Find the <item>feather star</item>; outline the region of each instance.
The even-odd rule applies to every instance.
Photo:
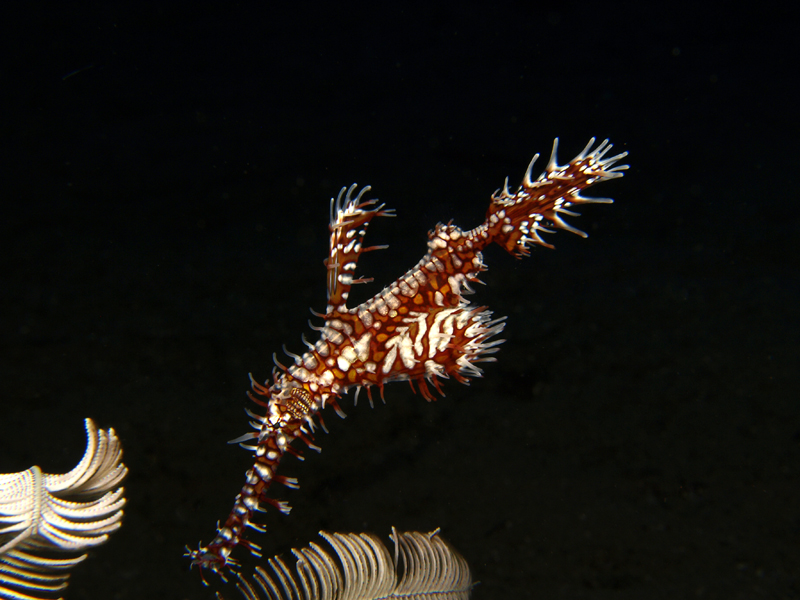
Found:
[[[79,464],[66,474],[46,474],[37,465],[18,473],[0,474],[0,598],[25,599],[42,597],[26,595],[22,592],[49,593],[66,588],[69,570],[87,557],[86,553],[72,558],[47,558],[47,554],[53,551],[79,553],[106,542],[110,534],[120,527],[125,501],[123,488],[118,486],[127,473],[127,467],[121,462],[122,454],[120,443],[113,429],[98,430],[92,420],[87,418],[85,422],[87,437],[87,448]]]

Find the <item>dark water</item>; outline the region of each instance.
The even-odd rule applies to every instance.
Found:
[[[90,11],[33,4],[3,21],[0,135],[0,333],[1,355],[0,473],[39,465],[48,472],[66,472],[81,457],[84,416],[119,432],[129,470],[125,527],[74,574],[69,598],[212,598],[181,556],[183,545],[209,541],[242,483],[250,456],[225,442],[247,430],[247,374],[264,381],[282,344],[298,353],[310,308],[324,310],[328,200],[343,184],[368,184],[399,216],[373,225],[368,238],[391,249],[364,257],[358,271],[376,282],[359,294],[363,300],[412,266],[425,251],[426,232],[441,220],[472,228],[483,219],[490,195],[506,177],[519,182],[533,152],[547,154],[556,135],[566,162],[594,135],[630,152],[627,177],[592,190],[617,204],[586,208],[575,224],[591,234],[587,241],[563,232],[551,238],[558,250],[538,249],[525,261],[488,251],[489,271],[475,301],[509,317],[499,361],[468,388],[447,381],[447,397],[429,405],[402,383],[386,387],[387,405],[343,402],[349,418],[325,417],[331,433],[317,437],[324,453],[284,464],[282,473],[300,478],[301,490],[278,492],[295,507],[291,516],[267,515],[268,535],[251,535],[270,554],[308,543],[318,530],[443,529],[481,581],[474,598],[800,598],[800,414],[795,366],[798,361],[797,104],[790,16],[761,8],[732,14],[721,7],[601,8],[595,4],[356,7],[249,4],[146,6],[107,2]]]

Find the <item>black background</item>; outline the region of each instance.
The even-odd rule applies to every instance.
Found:
[[[591,191],[617,204],[587,207],[574,223],[591,234],[587,241],[563,232],[549,239],[558,246],[518,262],[498,249],[487,252],[488,273],[475,301],[509,317],[498,362],[469,387],[446,382],[447,397],[429,405],[402,383],[386,387],[387,405],[343,402],[348,419],[325,415],[330,434],[317,437],[323,454],[285,462],[281,473],[300,478],[300,491],[277,490],[295,508],[289,518],[270,511],[267,535],[251,534],[268,555],[309,543],[319,529],[344,531],[442,528],[481,581],[474,598],[800,598],[800,415],[795,367],[798,361],[796,37],[792,15],[764,3],[732,11],[728,5],[562,3],[486,4],[116,3],[46,5],[34,2],[2,8],[0,275],[0,473],[38,465],[50,472],[66,472],[82,455],[84,416],[119,432],[129,470],[125,526],[73,575],[69,598],[212,598],[181,556],[184,545],[211,541],[216,521],[225,518],[250,462],[247,452],[224,443],[247,430],[247,373],[265,381],[281,344],[298,353],[310,308],[324,310],[328,200],[343,184],[368,184],[399,216],[375,223],[368,240],[391,249],[364,257],[358,272],[376,279],[357,294],[363,300],[415,264],[425,250],[426,232],[439,220],[473,228],[483,219],[490,195],[507,176],[518,183],[533,152],[546,155],[558,135],[564,163],[594,135],[630,152],[627,176]]]

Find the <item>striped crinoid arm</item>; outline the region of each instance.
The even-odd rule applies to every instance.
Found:
[[[582,152],[565,165],[558,165],[556,156],[559,141],[556,137],[550,157],[543,173],[533,180],[533,170],[539,154],[533,157],[521,185],[515,193],[510,192],[507,178],[503,188],[494,192],[485,224],[492,239],[511,253],[517,256],[529,255],[528,245],[532,243],[550,248],[554,247],[542,239],[540,232],[552,233],[554,228],[569,231],[585,238],[587,234],[564,221],[563,216],[580,216],[572,209],[578,205],[590,203],[613,203],[612,199],[581,196],[581,192],[598,183],[623,176],[622,171],[628,169],[628,165],[616,165],[618,161],[627,156],[625,152],[606,158],[613,145],[606,139],[593,149],[595,138],[591,139]]]
[[[313,542],[306,547],[292,551],[296,559],[294,567],[278,556],[265,561],[251,578],[239,576],[236,586],[245,600],[331,600],[335,599],[382,600],[390,599],[421,600],[435,598],[454,600],[468,600],[473,586],[470,570],[466,560],[449,544],[440,537],[438,530],[429,533],[411,532],[400,532],[393,528],[391,539],[394,544],[394,557],[379,538],[369,533],[320,533],[333,551]]]
[[[87,447],[83,457],[76,467],[66,474],[45,474],[36,466],[20,473],[0,474],[0,598],[18,600],[50,597],[66,588],[70,570],[86,558],[87,554],[66,558],[53,558],[53,552],[78,554],[106,542],[110,534],[120,527],[125,501],[123,488],[118,485],[128,472],[123,462],[121,447],[113,429],[98,430],[91,419],[86,419]]]

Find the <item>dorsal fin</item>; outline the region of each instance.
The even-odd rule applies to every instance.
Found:
[[[383,204],[376,206],[377,199],[362,200],[364,194],[371,190],[370,186],[366,186],[353,198],[356,187],[355,183],[348,188],[342,188],[337,198],[331,200],[331,218],[329,227],[331,233],[329,255],[325,262],[328,272],[327,280],[328,300],[327,314],[331,315],[335,309],[344,312],[351,285],[368,281],[368,279],[354,279],[354,272],[361,253],[386,247],[382,246],[363,248],[363,240],[369,223],[375,216],[394,216],[394,210],[384,208]]]

